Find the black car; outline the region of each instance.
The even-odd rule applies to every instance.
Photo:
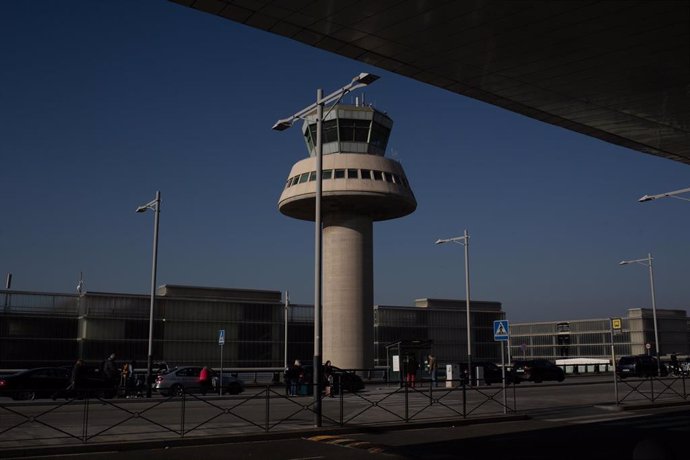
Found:
[[[668,368],[662,363],[658,363],[656,358],[648,355],[636,355],[634,356],[622,356],[619,360],[616,366],[616,372],[619,378],[623,379],[627,377],[649,377],[658,376],[660,368],[662,377],[668,375]]]
[[[61,367],[41,367],[22,371],[12,374],[0,377],[0,396],[10,397],[15,400],[33,400],[37,398],[45,398],[53,396],[57,392],[64,390],[69,384],[71,372],[69,369]]]
[[[477,370],[478,368],[482,369],[483,378],[479,383],[483,382],[488,385],[495,383],[502,383],[503,377],[502,371],[500,367],[494,363],[490,362],[476,361],[472,361],[472,379],[473,385],[477,385]],[[461,363],[459,364],[461,375],[466,376],[467,372],[467,363]],[[507,383],[512,383],[512,378],[510,372],[506,371],[505,375]]]
[[[333,383],[332,392],[335,394],[340,393],[341,386],[344,391],[355,393],[364,389],[365,387],[363,380],[358,375],[351,371],[341,369],[332,365]],[[307,386],[306,391],[312,395],[311,384],[313,380],[312,373],[313,366],[310,365],[302,366],[303,377],[302,380]]]
[[[516,384],[522,381],[532,381],[538,383],[544,381],[555,381],[562,382],[565,378],[565,373],[563,369],[547,359],[534,359],[530,360],[518,360],[514,361],[512,366],[511,375]]]
[[[17,400],[33,400],[39,398],[51,398],[99,397],[112,398],[118,393],[116,383],[107,381],[103,376],[99,367],[84,365],[80,373],[79,386],[75,389],[68,389],[71,379],[72,369],[68,367],[47,367],[35,368],[0,377],[0,396],[5,396]]]

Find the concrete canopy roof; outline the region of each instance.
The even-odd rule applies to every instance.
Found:
[[[277,34],[466,96],[487,102],[536,119],[643,152],[690,164],[690,1],[515,1],[483,0],[463,1],[439,0],[170,0],[177,3]]]

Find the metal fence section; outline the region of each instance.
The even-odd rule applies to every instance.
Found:
[[[187,391],[178,396],[146,398],[122,398],[106,399],[93,396],[96,391],[86,391],[82,397],[61,400],[11,401],[0,399],[0,450],[37,445],[58,445],[121,442],[264,433],[314,428],[314,401],[312,384],[304,384],[298,396],[289,396],[285,385],[268,384],[249,387],[243,394],[223,396],[203,396]],[[601,381],[548,384],[533,384],[482,386],[468,386],[463,381],[443,382],[448,386],[436,387],[429,381],[419,382],[414,386],[403,384],[370,384],[364,391],[353,393],[341,392],[322,399],[323,427],[378,426],[435,421],[449,421],[474,417],[499,416],[516,413],[519,401],[522,412],[565,404],[568,395],[576,394],[582,405],[613,402],[612,382]],[[629,390],[616,403],[643,402],[652,404],[670,401],[687,401],[686,376],[621,381]]]
[[[619,379],[616,381],[619,386],[617,405],[626,402],[636,402],[641,400],[653,403],[661,401],[669,401],[679,399],[688,400],[688,394],[686,390],[686,383],[687,377],[683,374],[679,375],[659,378],[659,377]],[[622,393],[620,390],[621,386],[623,389]]]

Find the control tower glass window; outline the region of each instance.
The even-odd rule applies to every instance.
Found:
[[[370,122],[369,120],[341,119],[339,121],[339,132],[340,142],[367,142],[369,134]]]
[[[385,151],[390,133],[390,129],[385,127],[378,123],[373,123],[371,135],[370,144],[375,146]]]
[[[331,119],[323,122],[322,129],[323,143],[338,142],[338,126],[337,119]],[[309,125],[308,129],[305,133],[305,137],[307,138],[307,142],[310,148],[313,149],[316,141],[316,133],[317,127],[316,123]]]

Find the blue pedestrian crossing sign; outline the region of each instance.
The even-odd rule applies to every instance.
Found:
[[[494,338],[495,341],[507,341],[509,338],[509,320],[496,320],[493,322]]]
[[[224,329],[220,329],[219,332],[218,341],[219,345],[224,345],[225,341],[225,331]]]

